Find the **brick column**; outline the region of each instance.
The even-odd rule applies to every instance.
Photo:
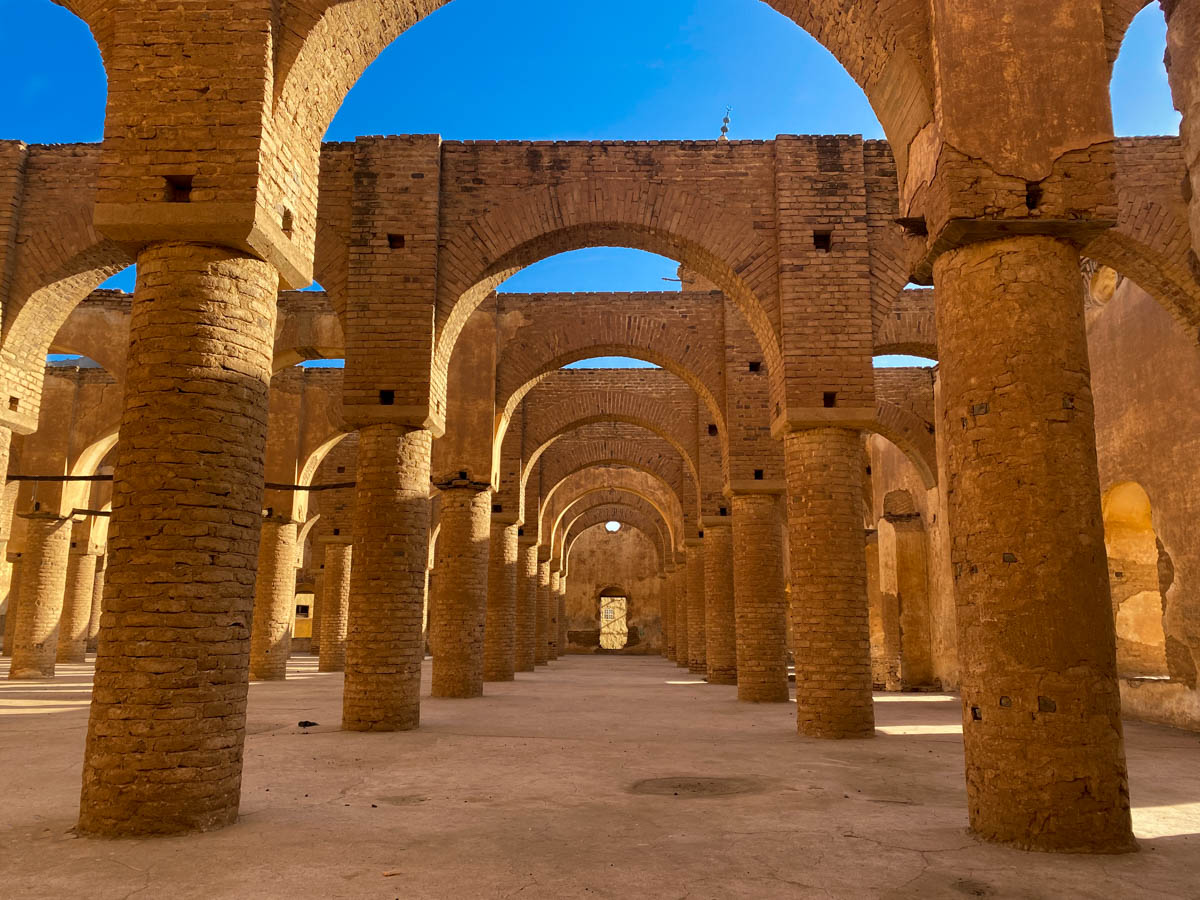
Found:
[[[660,654],[665,658],[670,659],[670,640],[673,624],[673,598],[671,592],[671,576],[670,569],[666,568],[660,575],[660,587],[659,591],[660,603],[660,621],[661,639]],[[670,563],[665,563],[669,567]]]
[[[982,838],[1038,850],[1117,851],[1133,848],[1096,452],[1092,398],[1077,250],[1051,237],[1029,236],[975,244],[942,254],[935,264],[944,436],[957,616],[969,812],[972,830]]]
[[[441,529],[436,551],[437,607],[433,621],[432,644],[434,650],[432,684],[432,695],[436,697],[469,698],[483,696],[483,649],[486,614],[490,540],[491,490],[471,487],[447,487],[442,490]]]
[[[535,640],[535,665],[546,665],[551,659],[550,651],[552,639],[551,631],[550,588],[551,575],[548,561],[539,560],[537,564],[537,610]]]
[[[865,555],[863,551],[862,468],[862,438],[858,431],[839,428],[813,428],[786,434],[784,442],[788,489],[789,552],[791,563],[791,607],[795,662],[798,732],[820,738],[872,738],[874,730]]]
[[[734,592],[732,520],[728,517],[705,519],[703,553],[704,557],[705,625],[707,679],[710,684],[737,684],[737,661]]]
[[[559,607],[558,603],[560,572],[551,570],[549,575],[548,594],[548,609],[549,613],[548,628],[549,639],[548,656],[551,661],[559,658],[561,652]]]
[[[67,574],[57,644],[56,661],[64,663],[82,663],[86,661],[88,633],[93,603],[97,556],[90,552],[86,540],[81,545],[72,549],[68,558]]]
[[[866,531],[866,546],[867,584],[873,687],[890,691],[901,690],[900,673],[900,650],[898,609],[894,595],[885,595],[881,589],[878,533],[874,529]]]
[[[678,667],[685,668],[689,667],[689,633],[688,622],[690,613],[688,599],[688,572],[685,553],[683,559],[677,563],[675,573],[675,595],[676,599],[675,614],[675,660]]]
[[[20,595],[14,637],[10,679],[46,678],[54,676],[61,616],[66,587],[72,520],[36,513],[22,517],[27,520],[25,552],[22,557]]]
[[[688,619],[688,668],[692,673],[703,674],[707,673],[706,656],[706,604],[704,546],[702,538],[691,538],[686,541],[686,564]]]
[[[428,553],[431,432],[392,424],[380,424],[361,428],[357,454],[349,612],[347,628],[342,728],[357,731],[401,731],[419,727],[424,586]]]
[[[899,651],[902,690],[933,687],[935,681],[932,652],[932,628],[930,602],[928,587],[928,557],[925,531],[919,514],[906,515],[884,515],[894,532],[895,571],[896,577],[896,634],[900,644]]]
[[[250,653],[250,679],[264,681],[285,679],[287,662],[290,652],[294,618],[296,573],[295,562],[297,526],[291,519],[272,517],[262,519],[258,559]]]
[[[101,616],[103,611],[103,598],[107,560],[107,554],[102,554],[97,557],[93,585],[91,610],[89,619],[87,643],[87,651],[97,651]]]
[[[516,670],[524,672],[534,671],[536,665],[538,569],[537,546],[531,539],[519,538],[520,547],[519,552],[518,601],[517,619],[518,631]]]
[[[124,405],[114,484],[104,622],[100,637],[84,765],[79,830],[83,833],[116,836],[209,830],[231,824],[237,817],[245,725],[250,630],[261,512],[268,399],[279,278],[273,266],[228,249],[202,244],[163,243],[148,245],[138,256],[138,282],[132,309]]]
[[[344,538],[331,536],[323,541],[324,568],[323,573],[322,602],[326,607],[321,620],[322,633],[319,648],[318,670],[324,672],[344,672],[346,660],[346,646],[350,601],[353,544]]]
[[[317,567],[313,580],[312,621],[312,635],[310,641],[310,653],[319,657],[320,651],[322,621],[323,617],[324,563],[323,555],[318,543],[319,539],[313,539],[314,549],[311,556],[311,560]],[[297,551],[298,555],[303,552],[303,548],[298,546]]]
[[[3,639],[4,639],[3,655],[12,657],[20,595],[21,554],[9,554],[10,578],[8,593],[8,602]]]
[[[557,599],[557,614],[559,634],[559,655],[565,655],[569,646],[569,621],[566,608],[567,575],[561,574],[558,582]]]
[[[517,626],[517,599],[518,525],[492,521],[489,553],[485,627],[484,636],[484,681],[512,681],[515,677]]]
[[[666,578],[664,586],[664,607],[663,634],[664,654],[668,660],[674,662],[676,655],[676,634],[677,604],[675,572],[675,564],[671,559],[666,566]],[[674,555],[668,550],[668,557]]]
[[[736,493],[732,496],[735,611],[737,646],[737,679],[739,700],[750,702],[789,702],[786,625],[787,613],[782,535],[778,496],[770,493]]]

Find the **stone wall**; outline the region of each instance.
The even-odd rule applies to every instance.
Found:
[[[636,529],[624,525],[617,533],[609,533],[602,524],[583,532],[571,549],[566,597],[569,641],[568,652],[596,652],[599,647],[599,595],[608,588],[621,588],[628,598],[629,642],[620,652],[627,654],[658,654],[661,644],[661,629],[659,599],[660,583],[655,549],[649,538]]]

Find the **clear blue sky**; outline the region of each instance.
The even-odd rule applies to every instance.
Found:
[[[758,0],[607,0],[602,4],[538,0],[498,3],[493,0],[456,0],[411,29],[384,52],[352,90],[328,132],[329,140],[348,140],[363,134],[438,133],[449,139],[716,139],[726,105],[733,107],[731,138],[771,138],[780,133],[859,133],[871,139],[884,137],[864,95],[837,62],[801,29]],[[97,141],[102,134],[106,88],[103,67],[87,27],[49,0],[0,0],[0,74],[7,89],[0,96],[0,137],[36,142]],[[1162,63],[1166,25],[1156,3],[1142,11],[1126,39],[1112,85],[1117,134],[1159,134],[1179,132]],[[503,290],[673,290],[674,262],[637,251],[601,248],[554,257],[516,274]],[[111,286],[132,289],[131,271],[116,277]]]

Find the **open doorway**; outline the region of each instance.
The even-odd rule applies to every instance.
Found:
[[[621,650],[628,644],[628,598],[623,590],[616,588],[606,588],[599,596],[600,644],[602,650]]]

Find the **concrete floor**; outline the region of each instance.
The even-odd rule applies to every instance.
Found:
[[[832,743],[797,738],[793,705],[751,706],[737,703],[732,687],[709,686],[659,658],[568,657],[510,684],[488,686],[484,701],[424,700],[422,729],[416,733],[363,735],[339,732],[341,675],[317,674],[313,657],[295,658],[288,682],[251,686],[241,821],[234,827],[207,835],[155,840],[97,841],[74,837],[91,666],[61,666],[53,683],[0,683],[0,896],[8,898],[435,898],[643,898],[890,897],[1117,898],[1200,897],[1200,735],[1136,723],[1126,728],[1136,826],[1143,852],[1119,857],[1051,856],[979,844],[967,834],[958,702],[948,695],[877,695],[878,736],[870,741]],[[673,776],[737,778],[752,792],[714,796],[634,793],[635,781]],[[300,719],[321,723],[303,734]]]

